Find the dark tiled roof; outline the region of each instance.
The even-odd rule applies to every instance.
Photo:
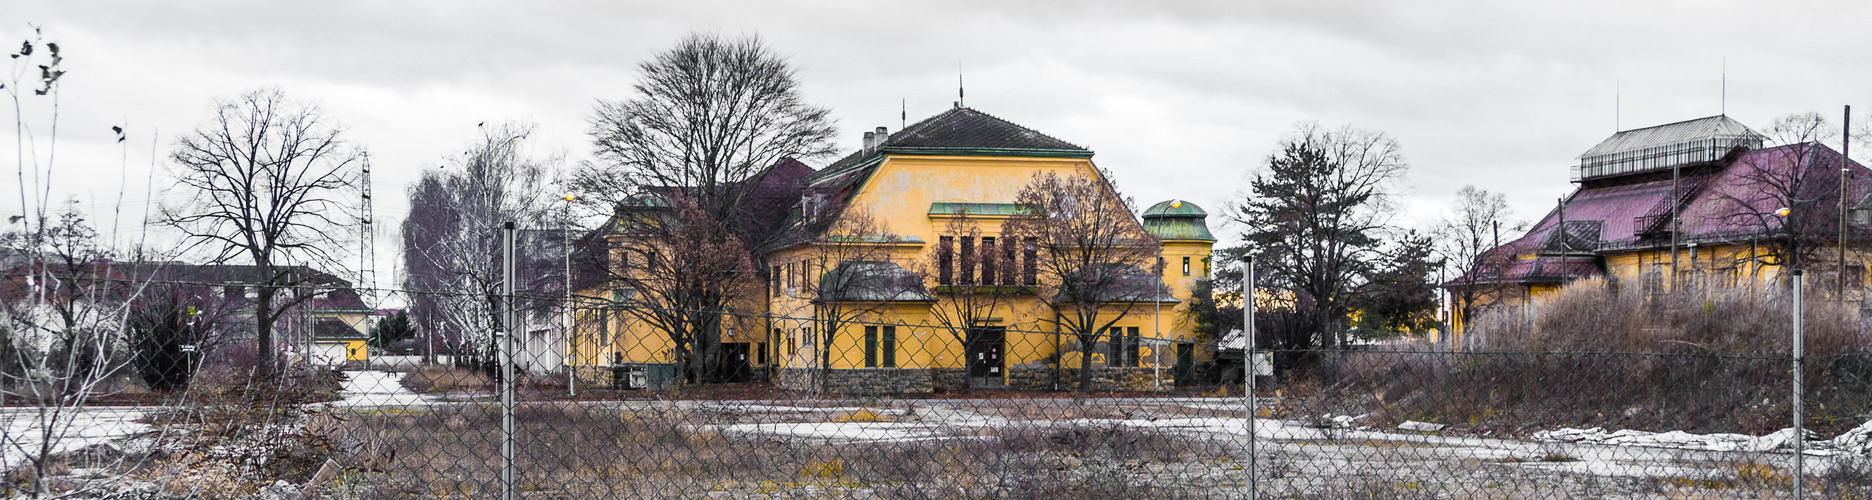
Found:
[[[884,147],[917,148],[971,148],[1087,151],[1084,148],[971,108],[957,107],[909,126],[890,136]]]
[[[369,336],[341,320],[328,318],[317,320],[314,325],[313,340],[356,340],[367,339]]]
[[[857,151],[835,162],[808,179],[809,184],[820,185],[849,171],[869,164],[883,154],[937,154],[945,152],[989,151],[1004,155],[1017,156],[1022,152],[1077,156],[1091,156],[1090,150],[1047,135],[1037,131],[970,108],[956,107],[896,131],[878,149]]]

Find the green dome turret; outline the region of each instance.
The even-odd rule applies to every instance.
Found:
[[[1206,226],[1207,212],[1193,203],[1181,200],[1170,200],[1154,204],[1143,213],[1143,224],[1145,229],[1158,238],[1165,240],[1191,240],[1216,241]]]

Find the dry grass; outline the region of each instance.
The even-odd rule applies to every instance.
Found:
[[[713,425],[762,421],[759,416],[657,407],[618,410],[602,406],[561,403],[528,403],[517,412],[522,487],[556,496],[588,496],[634,498],[695,497],[714,490],[759,497],[797,495],[805,491],[819,491],[814,497],[835,497],[861,489],[884,498],[1125,498],[1157,490],[1134,478],[1141,464],[1211,460],[1228,456],[1230,449],[1182,436],[1123,428],[1053,427],[1009,427],[930,441],[866,443],[797,442],[747,435],[727,436],[708,429]],[[414,496],[480,498],[494,487],[499,463],[497,406],[463,405],[418,412],[361,413],[345,416],[331,432],[352,468],[359,498]]]
[[[1721,288],[1648,297],[1630,287],[1618,288],[1598,278],[1576,281],[1552,297],[1538,301],[1529,309],[1497,308],[1479,317],[1469,333],[1483,340],[1482,350],[1504,352],[1563,352],[1594,351],[1734,355],[1786,354],[1791,349],[1791,294],[1779,289]],[[1865,352],[1864,319],[1856,311],[1821,293],[1809,293],[1804,306],[1806,347],[1809,355],[1820,356]]]
[[[1727,432],[1761,435],[1786,427],[1789,413],[1789,317],[1783,297],[1751,297],[1732,291],[1691,298],[1664,298],[1649,303],[1630,293],[1616,293],[1595,280],[1575,283],[1523,319],[1511,311],[1496,313],[1470,333],[1485,340],[1486,349],[1461,353],[1439,352],[1430,346],[1394,346],[1384,349],[1322,355],[1320,365],[1283,384],[1292,398],[1283,414],[1303,416],[1372,414],[1363,424],[1381,426],[1414,420],[1454,425],[1474,431],[1518,436],[1563,426],[1660,431]],[[1805,373],[1809,428],[1828,436],[1862,424],[1872,408],[1872,356],[1857,339],[1860,317],[1837,308],[1831,301],[1817,301],[1808,308],[1809,358]]]
[[[417,393],[438,393],[467,390],[492,390],[492,379],[479,370],[443,365],[425,365],[414,370],[408,371],[402,381],[405,387]]]

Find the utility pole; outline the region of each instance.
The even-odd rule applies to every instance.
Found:
[[[1838,202],[1839,222],[1838,248],[1839,252],[1838,270],[1836,278],[1838,299],[1841,305],[1845,305],[1846,297],[1847,240],[1848,223],[1847,190],[1850,162],[1849,156],[1850,138],[1850,105],[1844,107],[1840,174],[1838,182],[1839,186],[1839,198]]]
[[[566,343],[566,358],[568,389],[568,397],[576,397],[576,358],[577,352],[573,332],[573,324],[571,311],[572,301],[572,276],[570,271],[571,235],[571,216],[570,205],[576,198],[573,194],[565,194],[564,226],[562,232],[564,263],[564,301],[561,307],[562,313],[562,335]]]
[[[1250,490],[1250,500],[1258,499],[1258,486],[1257,461],[1255,450],[1255,443],[1257,439],[1255,422],[1257,407],[1256,395],[1257,385],[1256,377],[1258,358],[1255,339],[1254,324],[1255,299],[1254,294],[1254,261],[1252,253],[1245,256],[1242,294],[1244,317],[1244,345],[1243,366],[1245,382],[1246,424],[1248,445]]]

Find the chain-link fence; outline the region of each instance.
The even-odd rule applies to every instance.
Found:
[[[1797,477],[1791,402],[1792,360],[1784,354],[1457,351],[1411,342],[1267,353],[1273,362],[1254,399],[1243,397],[1245,356],[1206,338],[1179,340],[1157,328],[1120,321],[1095,339],[1016,322],[977,322],[959,327],[926,321],[878,321],[883,312],[839,320],[714,312],[694,339],[649,326],[629,301],[587,298],[567,310],[547,306],[489,322],[514,325],[511,335],[433,331],[396,343],[316,331],[317,319],[281,330],[280,374],[259,376],[251,342],[225,342],[210,353],[123,357],[121,369],[74,377],[10,377],[5,404],[7,494],[125,498],[501,498],[509,490],[517,498],[1597,498],[1794,498],[1797,486],[1813,498],[1868,498],[1872,489],[1872,356],[1858,351],[1811,356],[1805,367],[1805,449]],[[75,379],[91,389],[55,384]],[[180,366],[146,366],[166,358]]]

